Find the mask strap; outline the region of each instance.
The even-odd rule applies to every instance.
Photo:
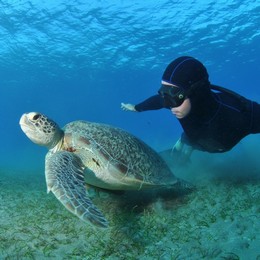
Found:
[[[211,85],[210,84],[207,78],[204,78],[200,80],[191,85],[189,89],[186,91],[185,92],[185,93],[187,97],[194,93],[197,89],[207,85]]]

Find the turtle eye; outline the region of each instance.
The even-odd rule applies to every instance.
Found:
[[[35,114],[32,119],[35,120],[39,119],[40,115],[41,114]]]

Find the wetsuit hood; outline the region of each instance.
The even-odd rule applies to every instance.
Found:
[[[183,56],[176,59],[169,64],[166,68],[162,77],[162,81],[178,86],[176,87],[167,87],[172,88],[178,92],[182,91],[183,96],[190,99],[191,105],[191,112],[184,120],[187,118],[190,120],[194,120],[198,122],[204,122],[210,119],[215,112],[217,108],[218,104],[214,97],[214,93],[211,91],[210,86],[209,78],[207,70],[203,64],[195,58],[187,56]]]
[[[211,99],[209,76],[205,67],[201,62],[196,59],[192,57],[187,56],[183,56],[176,59],[169,64],[165,70],[162,79],[162,86],[159,91],[159,93],[168,103],[164,106],[175,107],[181,105],[185,98],[190,98],[192,105],[192,110],[200,110],[199,107],[204,108],[205,105],[210,104],[212,100],[205,100],[207,99]]]
[[[183,56],[176,59],[169,64],[166,68],[163,74],[162,79],[164,81],[171,84],[175,85],[184,90],[189,90],[193,84],[203,79],[207,80],[208,78],[208,74],[206,69],[202,63],[196,59],[192,57],[187,56]]]

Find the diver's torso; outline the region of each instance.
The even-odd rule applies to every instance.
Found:
[[[189,118],[180,121],[184,131],[188,138],[190,143],[197,149],[214,153],[215,152],[224,152],[231,149],[243,138],[250,133],[251,127],[251,101],[245,99],[241,100],[236,97],[223,93],[214,93],[215,99],[218,105],[206,120],[202,121],[200,120],[199,115]]]

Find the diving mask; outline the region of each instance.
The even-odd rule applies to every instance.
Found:
[[[181,105],[184,101],[186,97],[185,91],[182,89],[176,86],[165,85],[163,84],[162,83],[161,87],[158,92],[162,98],[163,98],[165,107],[177,107]]]

